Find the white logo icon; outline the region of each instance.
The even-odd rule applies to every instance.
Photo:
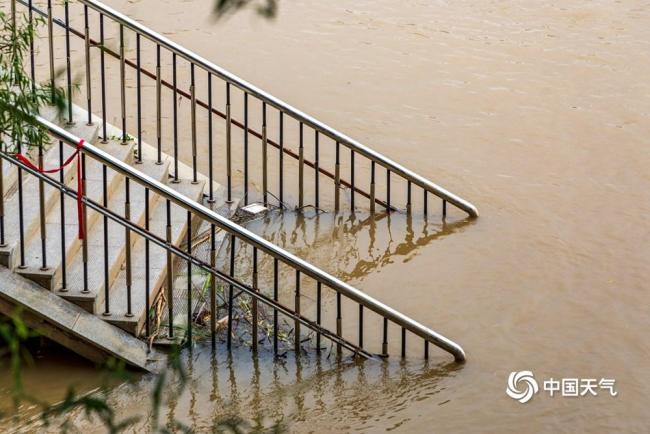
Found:
[[[512,398],[519,401],[521,403],[526,403],[538,392],[539,388],[537,381],[535,380],[531,371],[515,371],[510,373],[507,386],[506,393]],[[522,389],[519,388],[521,382]]]

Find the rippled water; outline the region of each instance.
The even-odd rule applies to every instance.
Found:
[[[169,37],[475,203],[482,215],[474,222],[441,229],[437,222],[414,222],[411,236],[400,216],[377,222],[346,221],[347,231],[336,231],[330,217],[323,217],[321,237],[312,237],[313,222],[302,233],[295,217],[273,222],[267,235],[342,277],[390,305],[460,342],[468,353],[468,363],[460,367],[445,364],[449,358],[437,351],[427,367],[412,361],[339,366],[309,358],[299,368],[289,359],[284,367],[262,359],[256,368],[247,353],[237,352],[232,365],[237,383],[229,383],[228,361],[221,354],[215,363],[202,347],[194,353],[190,390],[172,402],[166,413],[204,429],[215,415],[237,410],[251,416],[258,414],[274,419],[280,413],[292,432],[395,430],[399,432],[464,431],[513,432],[538,431],[647,432],[650,391],[649,358],[650,290],[647,278],[650,259],[650,43],[650,3],[639,1],[403,1],[281,1],[278,19],[268,23],[246,11],[218,24],[209,19],[209,1],[113,1],[107,3],[156,29],[171,29]],[[539,395],[523,406],[504,394],[509,372],[529,369],[538,377],[615,378],[619,396],[567,398]],[[144,412],[150,382],[144,378],[135,392],[117,387],[112,396],[124,416]],[[51,366],[52,379],[42,381],[45,388],[63,389],[56,378],[61,369]],[[350,255],[334,255],[328,248],[334,242]]]

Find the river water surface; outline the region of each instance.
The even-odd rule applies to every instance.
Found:
[[[469,360],[464,366],[450,365],[448,355],[435,351],[428,365],[418,361],[340,365],[308,358],[300,363],[254,362],[247,351],[239,350],[230,361],[222,354],[215,359],[200,345],[191,357],[190,389],[166,406],[162,419],[177,418],[199,429],[209,426],[215,415],[237,413],[251,419],[282,420],[291,432],[440,432],[647,432],[650,419],[647,404],[650,398],[650,283],[650,3],[642,1],[518,1],[349,0],[280,2],[277,19],[267,22],[248,10],[217,23],[210,17],[211,2],[204,0],[108,0],[108,4],[332,126],[476,204],[482,216],[470,224],[444,228],[416,220],[409,232],[400,216],[372,224],[347,222],[349,230],[318,238],[308,230],[283,238],[282,231],[295,232],[295,221],[276,222],[268,236],[341,277],[375,297],[461,343]],[[615,378],[618,396],[551,397],[542,391],[526,404],[517,403],[504,393],[510,371],[531,370],[537,378]],[[68,364],[46,358],[27,377],[28,384],[55,401],[71,381],[86,389],[97,383],[95,371],[83,363]],[[122,385],[110,394],[122,417],[147,412],[151,381],[144,378],[135,390]],[[338,255],[330,249],[333,242],[353,254]],[[335,224],[325,218],[325,232]]]

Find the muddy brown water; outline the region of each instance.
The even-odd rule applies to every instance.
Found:
[[[246,11],[216,24],[210,17],[210,1],[112,1],[108,3],[172,39],[475,203],[482,214],[477,221],[447,228],[417,220],[410,233],[400,215],[371,224],[352,221],[338,233],[325,216],[321,236],[314,236],[314,221],[276,220],[267,236],[464,345],[469,361],[459,368],[437,351],[427,365],[419,359],[357,365],[314,360],[274,364],[263,358],[257,363],[241,349],[229,361],[223,353],[215,359],[201,346],[191,356],[190,388],[164,408],[163,420],[177,418],[203,431],[217,415],[236,413],[270,422],[281,418],[293,432],[461,431],[498,432],[648,432],[650,291],[647,277],[650,259],[650,33],[650,4],[638,1],[529,1],[510,3],[491,1],[281,1],[278,17],[269,23]],[[531,370],[537,378],[614,378],[619,396],[551,397],[542,391],[525,405],[513,400],[504,393],[510,371]],[[86,391],[97,384],[97,373],[88,365],[46,357],[40,370],[28,372],[27,385],[54,402],[71,382]],[[119,386],[109,394],[120,416],[146,415],[152,382],[145,377],[133,388]],[[77,422],[85,431],[102,430],[79,417]],[[347,254],[332,254],[333,244]],[[265,225],[251,225],[262,233]]]

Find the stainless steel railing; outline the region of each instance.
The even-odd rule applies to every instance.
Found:
[[[364,322],[363,310],[368,310],[367,322],[371,313],[383,320],[383,332],[380,355],[388,355],[388,326],[389,322],[401,329],[401,339],[402,357],[406,351],[406,331],[424,340],[427,358],[429,342],[453,355],[456,361],[463,362],[466,357],[461,347],[452,341],[305,261],[271,243],[204,206],[184,196],[168,186],[142,173],[124,162],[85,142],[82,148],[82,173],[85,178],[86,158],[91,158],[102,165],[104,173],[104,200],[101,204],[84,196],[83,204],[105,217],[118,223],[137,235],[163,248],[181,261],[199,267],[230,288],[231,302],[233,288],[244,292],[253,299],[266,305],[274,311],[274,332],[277,340],[277,313],[285,315],[315,332],[319,351],[321,336],[357,354],[367,357],[374,356],[363,342]],[[127,205],[122,211],[107,209],[106,186],[106,169],[112,170],[124,176],[127,181],[127,189],[130,182],[145,189],[147,197],[151,194],[157,195],[170,206],[177,206],[187,211],[189,222],[194,216],[211,225],[213,239],[217,229],[226,231],[231,236],[231,265],[234,259],[234,241],[253,248],[253,269],[257,270],[258,257],[264,254],[269,256],[274,261],[273,296],[266,295],[264,289],[254,280],[252,285],[244,283],[235,278],[232,267],[229,272],[220,271],[213,263],[206,263],[193,254],[190,245],[186,251],[172,244],[168,239],[149,231],[147,221],[143,226],[130,221]],[[278,302],[278,264],[289,267],[296,275],[295,304],[292,308]],[[300,287],[303,276],[314,280],[318,289],[316,319],[310,318],[300,311]],[[359,309],[358,326],[360,340],[356,343],[344,336],[342,326],[342,302],[357,304]],[[66,185],[61,174],[59,179],[42,174],[21,163],[5,152],[0,152],[1,157],[10,161],[26,172],[61,191],[62,201],[64,194],[74,198],[77,192]],[[332,332],[323,326],[322,309],[323,291],[329,289],[336,293],[336,331]],[[81,139],[64,129],[40,117],[38,121],[49,131],[53,139],[75,148]],[[303,339],[298,325],[294,339],[298,347]],[[110,298],[109,286],[112,282],[106,282],[106,294],[107,312]],[[216,318],[213,301],[211,318]],[[103,248],[106,257],[108,246],[107,242]],[[215,331],[213,322],[212,327],[213,340]],[[167,285],[171,285],[171,279],[167,279]],[[231,337],[231,325],[227,336]],[[146,300],[147,307],[152,300]],[[230,312],[229,323],[233,321]],[[173,287],[166,288],[171,293]]]
[[[93,89],[90,83],[100,81],[103,138],[107,139],[107,120],[109,116],[106,94],[105,58],[109,56],[119,60],[120,113],[122,140],[128,142],[126,67],[134,69],[137,75],[136,85],[137,159],[142,161],[143,126],[142,75],[155,80],[156,100],[155,106],[157,155],[160,163],[163,143],[173,142],[174,177],[178,180],[179,119],[177,98],[182,95],[190,104],[190,118],[187,124],[191,133],[193,180],[197,178],[197,107],[208,109],[209,200],[213,200],[213,164],[216,154],[213,148],[213,117],[225,119],[228,200],[233,198],[232,173],[233,169],[232,125],[244,130],[244,201],[248,198],[248,175],[249,135],[261,140],[263,160],[263,194],[265,204],[271,194],[269,186],[268,145],[278,149],[279,165],[277,172],[279,189],[277,197],[281,205],[284,201],[284,175],[283,157],[287,155],[298,162],[298,206],[304,206],[304,167],[314,168],[314,206],[319,207],[320,176],[333,179],[335,208],[339,210],[341,186],[350,188],[352,208],[356,193],[369,199],[370,210],[374,212],[376,203],[388,210],[396,209],[391,199],[391,172],[407,181],[407,211],[411,211],[412,201],[411,189],[413,185],[423,188],[423,210],[427,213],[427,194],[431,193],[443,199],[443,216],[448,201],[474,217],[477,213],[472,205],[275,98],[96,1],[82,0],[84,31],[77,30],[71,25],[70,2],[64,2],[65,20],[54,18],[54,5],[48,0],[47,12],[38,8],[31,2],[21,1],[30,11],[48,18],[48,50],[50,65],[54,64],[55,51],[53,25],[61,26],[65,32],[65,62],[68,97],[72,98],[72,69],[74,53],[82,55],[86,77],[87,122],[91,124],[93,109]],[[401,353],[406,354],[406,332],[412,333],[424,341],[425,357],[430,343],[454,355],[456,361],[463,361],[465,357],[462,349],[455,343],[334,277],[183,196],[96,148],[86,144],[82,153],[132,180],[165,200],[168,208],[173,204],[186,210],[190,214],[212,225],[212,238],[217,227],[226,231],[231,235],[230,272],[223,272],[175,246],[169,240],[152,233],[106,207],[106,196],[103,205],[84,198],[85,205],[126,227],[130,231],[165,249],[169,257],[173,256],[201,268],[229,286],[230,302],[235,288],[251,296],[254,303],[261,302],[273,309],[275,332],[278,312],[295,320],[296,346],[300,344],[300,323],[315,331],[319,350],[321,335],[359,354],[369,355],[364,344],[364,317],[367,324],[371,315],[381,318],[383,331],[380,354],[387,354],[389,323],[401,330]],[[274,285],[272,298],[260,291],[255,276],[252,284],[245,284],[234,278],[234,247],[237,242],[253,248],[251,269],[256,277],[258,254],[268,255],[273,261]],[[278,270],[281,263],[295,272],[295,305],[290,308],[278,302]],[[310,279],[316,284],[316,319],[309,319],[301,311],[301,282],[303,277]],[[321,323],[323,292],[329,289],[336,295],[336,332],[331,332]],[[345,303],[358,306],[358,338],[356,344],[343,335],[343,312]],[[166,137],[162,129],[161,105],[163,88],[171,89],[173,96],[173,125],[171,138]],[[370,161],[371,175],[369,192],[365,192],[355,181],[355,155],[361,155]],[[285,145],[284,116],[297,120],[300,134],[298,153]],[[335,146],[336,160],[334,171],[326,169],[324,160],[319,160],[319,139],[329,138]],[[155,44],[156,62],[155,74],[142,66],[141,47],[143,37]],[[119,24],[119,49],[116,53],[107,46],[104,29],[105,16]],[[225,81],[226,104],[223,112],[214,106],[212,87],[213,76]],[[177,78],[177,57],[187,60],[190,68],[190,91],[180,89]],[[249,96],[262,102],[261,133],[252,128],[249,116]],[[244,122],[237,121],[232,115],[231,94],[235,87],[243,92]],[[279,113],[278,141],[270,140],[267,122],[267,104]],[[54,137],[75,146],[79,138],[41,118]],[[21,169],[60,189],[63,195],[74,195],[74,191],[65,186],[62,178],[57,182],[17,163]],[[309,161],[305,156],[303,139],[305,126],[314,130],[314,161]],[[196,68],[207,72],[208,97],[201,99],[197,98]],[[126,58],[125,28],[136,33],[136,62]],[[163,48],[172,53],[172,81],[165,80],[162,71],[161,52]],[[386,168],[385,196],[376,197],[376,165]],[[94,47],[100,47],[100,75],[92,77],[90,50]],[[342,176],[340,153],[341,146],[350,150],[349,179]],[[99,13],[99,39],[92,37],[90,29],[90,10]],[[75,51],[71,49],[70,35],[83,38],[84,49]],[[109,312],[110,280],[106,275],[106,312]],[[169,271],[166,289],[171,296],[173,289]],[[231,325],[232,315],[229,315],[229,343],[232,336]],[[68,113],[68,121],[74,121],[71,109]],[[50,80],[55,84],[56,76],[52,73]],[[170,322],[173,317],[170,304]]]
[[[282,207],[285,202],[286,184],[298,185],[298,207],[306,205],[305,168],[314,169],[313,205],[319,208],[324,191],[321,187],[323,177],[334,182],[332,193],[335,210],[341,207],[340,195],[342,187],[349,188],[351,208],[355,208],[355,194],[367,198],[370,210],[374,213],[376,204],[389,210],[395,209],[395,179],[391,180],[391,173],[405,182],[405,209],[410,212],[414,203],[413,186],[421,188],[423,192],[421,203],[425,214],[429,211],[428,194],[432,194],[442,199],[442,215],[447,215],[447,203],[454,205],[473,218],[479,215],[474,205],[436,184],[251,84],[104,4],[95,0],[78,0],[83,6],[84,30],[79,32],[70,25],[69,12],[71,2],[64,2],[65,20],[53,18],[53,8],[50,0],[46,12],[23,0],[22,4],[48,18],[49,34],[56,23],[66,30],[66,53],[68,76],[68,87],[70,91],[70,33],[84,39],[83,61],[85,65],[87,110],[91,116],[93,99],[90,83],[100,80],[102,97],[101,118],[107,120],[105,63],[107,55],[119,59],[120,95],[120,117],[122,121],[123,139],[127,139],[127,105],[126,66],[135,69],[137,76],[137,142],[142,143],[142,76],[155,80],[156,96],[156,141],[159,151],[163,143],[173,142],[174,159],[178,160],[179,130],[191,131],[192,165],[196,177],[198,132],[197,127],[197,109],[206,109],[209,116],[207,140],[209,149],[209,178],[213,180],[213,116],[218,116],[226,120],[226,162],[228,199],[232,199],[234,163],[232,155],[233,151],[232,125],[244,130],[243,199],[248,202],[250,178],[249,161],[250,136],[260,140],[262,147],[262,193],[264,202],[268,204],[269,196],[275,196]],[[164,87],[173,92],[173,134],[167,138],[162,130],[161,109]],[[107,47],[104,32],[106,18],[119,25],[119,49],[115,52]],[[155,45],[156,61],[154,72],[142,66],[141,46],[146,39]],[[225,109],[220,109],[213,99],[213,76],[225,82]],[[290,119],[298,124],[299,135],[297,151],[288,146],[286,133]],[[136,34],[136,60],[128,59],[125,50],[125,30]],[[243,121],[236,120],[232,113],[235,88],[243,93]],[[92,76],[90,53],[91,47],[100,47],[101,67],[99,77]],[[185,61],[190,70],[189,88],[183,89],[178,80],[179,60]],[[172,56],[172,82],[163,78],[161,58],[163,50]],[[251,125],[251,99],[261,103],[262,121],[258,128]],[[285,155],[298,162],[298,181],[287,179]],[[92,39],[89,11],[95,11],[99,16],[100,38]],[[179,119],[178,96],[185,97],[190,105],[190,119]],[[271,125],[267,122],[272,108],[279,114],[277,140],[271,139]],[[312,130],[314,159],[310,161],[305,156],[305,144],[309,131],[304,130]],[[277,171],[270,167],[268,145],[279,150]],[[325,138],[330,142],[329,151],[335,155],[335,162],[328,164],[322,156]],[[207,95],[198,95],[198,73],[207,76]],[[380,182],[376,173],[378,165],[386,170],[385,182]],[[369,172],[369,179],[361,180],[360,165]],[[277,191],[271,192],[270,178],[277,178]],[[50,64],[53,64],[54,49],[50,46]],[[342,155],[341,146],[349,151],[349,157]],[[358,156],[367,159],[368,164],[363,165]],[[53,67],[50,80],[55,80]],[[394,197],[391,202],[391,185]]]

